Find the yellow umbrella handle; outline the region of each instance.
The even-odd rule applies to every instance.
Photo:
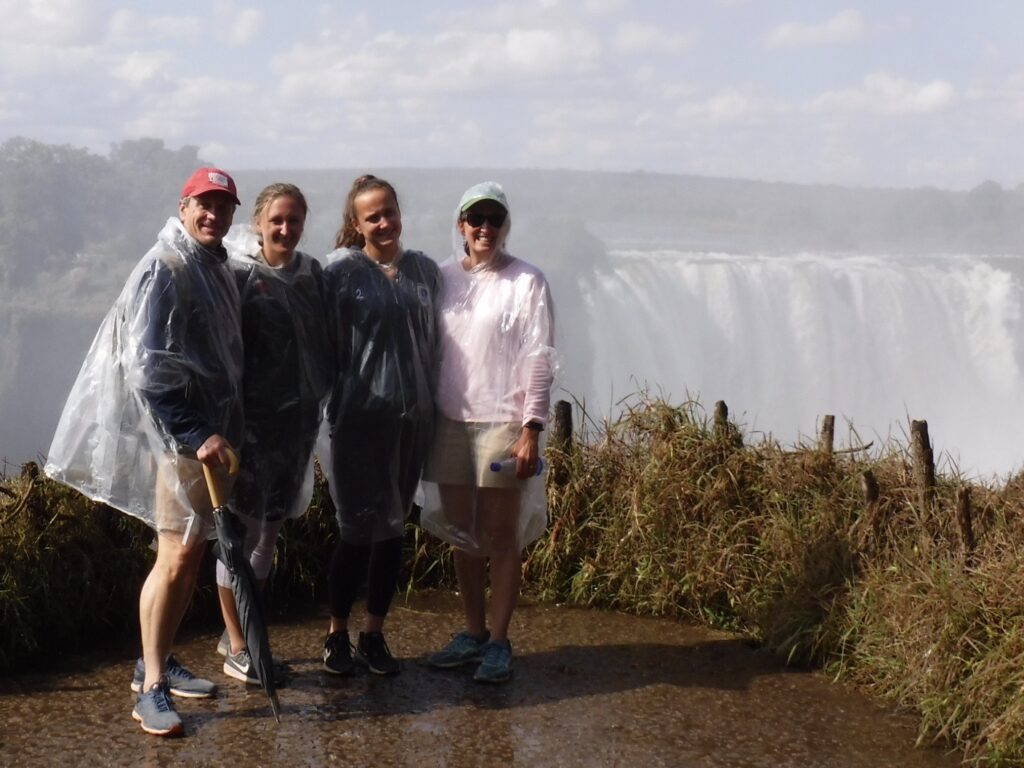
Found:
[[[203,470],[208,490],[212,505],[215,508],[222,506],[223,500],[220,495],[217,485],[216,479],[211,468],[207,464],[203,463]],[[227,449],[229,460],[228,473],[231,477],[237,474],[239,463],[237,455],[230,447]]]

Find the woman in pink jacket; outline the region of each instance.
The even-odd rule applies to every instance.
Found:
[[[474,678],[481,682],[504,682],[511,677],[512,651],[507,632],[520,592],[523,548],[542,533],[547,523],[543,480],[539,476],[542,432],[546,423],[555,366],[553,307],[547,282],[539,269],[509,254],[504,245],[512,222],[507,197],[499,184],[487,181],[470,188],[461,198],[456,213],[455,254],[440,267],[444,284],[440,312],[440,365],[436,398],[438,414],[434,441],[424,473],[427,497],[421,520],[424,528],[452,544],[467,626],[444,648],[428,657],[429,664],[442,669],[479,661]],[[486,622],[485,590],[489,571],[491,588],[490,627]]]

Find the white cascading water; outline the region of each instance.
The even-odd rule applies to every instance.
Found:
[[[620,250],[610,252],[610,268],[580,279],[589,318],[590,384],[583,387],[589,410],[614,411],[613,402],[646,383],[675,403],[692,394],[708,409],[721,398],[747,432],[768,432],[785,444],[815,434],[821,414],[836,414],[837,443],[857,442],[844,428],[846,418],[865,442],[905,437],[911,419],[926,419],[941,467],[958,466],[969,475],[1004,476],[1024,465],[1024,390],[1022,312],[1024,289],[1012,274],[976,257],[910,257],[787,255],[777,256]]]

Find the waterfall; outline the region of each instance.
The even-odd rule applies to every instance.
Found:
[[[864,441],[904,437],[911,419],[927,419],[937,455],[970,474],[1003,475],[1024,464],[1024,386],[1021,282],[1010,272],[974,256],[929,257],[795,254],[776,255],[614,250],[609,253],[608,266],[579,279],[587,322],[572,322],[569,334],[589,348],[590,371],[581,378],[588,407],[610,412],[615,401],[646,383],[675,403],[696,395],[707,409],[721,398],[748,432],[769,432],[784,443],[815,434],[817,420],[826,412],[837,415],[836,438],[856,442],[842,427],[846,418]]]

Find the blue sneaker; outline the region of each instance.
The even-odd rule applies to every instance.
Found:
[[[490,636],[486,631],[482,639],[478,639],[467,632],[460,632],[452,637],[451,641],[442,649],[428,656],[426,660],[429,665],[438,668],[452,668],[483,659],[483,649]]]
[[[184,729],[182,721],[176,712],[170,697],[166,679],[162,679],[150,687],[148,692],[138,694],[132,714],[133,719],[139,722],[146,733],[162,736],[178,736],[183,735]]]
[[[169,655],[166,662],[165,675],[168,688],[171,694],[177,696],[185,698],[205,698],[212,697],[216,692],[216,685],[211,681],[197,677],[191,671],[180,664],[173,655]],[[132,692],[141,693],[145,677],[145,668],[143,659],[139,658],[136,664],[131,687]]]
[[[474,675],[473,679],[478,682],[491,683],[501,683],[509,680],[512,675],[511,665],[512,657],[512,647],[508,640],[489,642],[483,647],[483,660]]]

